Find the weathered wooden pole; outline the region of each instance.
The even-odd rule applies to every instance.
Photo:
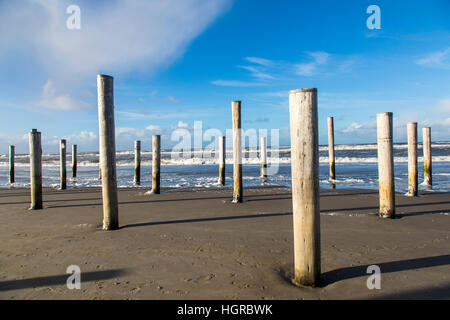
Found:
[[[334,180],[335,178],[335,168],[334,139],[334,121],[333,117],[329,117],[327,118],[328,132],[328,141],[329,161],[329,176],[330,180]]]
[[[161,136],[159,135],[153,135],[152,138],[152,188],[151,193],[156,194],[160,194],[160,173],[161,151]]]
[[[77,174],[77,145],[72,145],[72,177],[75,178],[76,178]]]
[[[226,137],[224,136],[220,136],[219,139],[219,184],[223,186],[225,185],[225,175],[226,155]]]
[[[378,154],[378,165],[379,187],[379,215],[383,218],[395,218],[395,196],[394,173],[393,146],[393,125],[392,112],[377,113],[377,132]]]
[[[233,189],[233,203],[243,203],[243,193],[242,170],[242,140],[241,117],[241,101],[232,101],[232,112],[233,134],[233,180],[234,184]]]
[[[423,130],[423,155],[424,177],[424,184],[430,187],[432,186],[432,165],[431,144],[431,128],[429,127],[424,127]]]
[[[408,191],[407,195],[412,196],[418,196],[418,171],[417,166],[418,168],[417,153],[417,122],[408,122],[407,125],[408,149]]]
[[[14,145],[10,145],[9,148],[9,183],[14,183],[15,181],[15,147]]]
[[[113,77],[105,75],[97,75],[98,99],[99,133],[99,152],[102,186],[103,210],[103,230],[111,230],[118,229],[119,225],[119,216],[117,192],[116,167],[116,159],[114,109],[114,84]]]
[[[261,177],[264,183],[265,182],[267,181],[267,150],[266,137],[260,137],[260,147],[261,167]]]
[[[140,185],[141,167],[141,141],[137,140],[134,144],[135,162],[135,166],[134,171],[135,169],[134,180],[134,184],[139,185]]]
[[[297,285],[316,286],[319,281],[321,270],[320,235],[319,179],[318,121],[317,100],[317,88],[291,90],[289,94],[291,150],[291,164],[293,211],[294,247],[294,257],[295,263],[293,283]]]
[[[29,135],[30,168],[31,194],[31,203],[30,210],[38,210],[43,208],[42,191],[42,160],[41,137],[41,133],[36,130],[38,129],[32,129]]]
[[[63,190],[67,188],[67,182],[66,159],[66,141],[67,140],[64,139],[60,140],[60,189]]]

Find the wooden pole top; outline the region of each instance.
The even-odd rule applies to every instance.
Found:
[[[377,113],[377,117],[388,116],[392,116],[393,113],[391,112],[380,112],[382,113]]]
[[[108,75],[102,74],[98,74],[97,77],[100,78],[111,78],[112,80],[113,77]]]
[[[317,88],[302,88],[300,89],[296,89],[289,91],[289,94],[294,94],[300,92],[317,92]]]

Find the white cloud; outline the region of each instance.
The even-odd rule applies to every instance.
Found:
[[[439,51],[431,53],[424,57],[415,61],[417,64],[422,66],[438,68],[450,69],[450,46],[449,48]]]
[[[308,55],[314,60],[313,62],[305,63],[301,63],[294,66],[296,71],[295,70],[296,74],[304,76],[311,76],[317,73],[317,67],[320,65],[326,64],[328,62],[330,54],[326,52],[322,51],[318,51],[316,52],[308,52]]]
[[[256,67],[250,66],[238,66],[239,68],[244,69],[248,71],[250,71],[252,76],[261,80],[264,80],[273,79],[274,77],[260,69]]]
[[[312,57],[313,57],[316,63],[319,64],[324,64],[328,61],[329,55],[329,53],[321,51],[317,51],[319,52],[309,52],[308,54]]]
[[[42,88],[42,98],[37,104],[37,106],[49,109],[56,110],[66,110],[64,111],[73,110],[81,110],[87,108],[88,104],[84,102],[72,99],[69,95],[57,95],[52,81],[48,80]]]
[[[150,125],[146,127],[146,130],[153,131],[160,131],[163,129],[160,126],[156,125]]]
[[[217,80],[211,81],[212,84],[219,86],[241,87],[263,86],[266,85],[266,84],[258,82],[253,82],[234,80],[223,80],[219,79]]]
[[[313,75],[316,69],[316,63],[301,63],[303,64],[298,64],[295,66],[296,72],[298,75],[309,76]]]
[[[372,131],[376,130],[376,123],[374,122],[368,122],[360,123],[354,122],[352,123],[344,129],[340,130],[336,130],[345,133],[361,132],[363,130],[367,131]]]
[[[446,98],[448,99],[442,99],[437,102],[435,110],[439,113],[448,114],[450,114],[450,98]]]
[[[80,133],[67,136],[63,137],[72,144],[81,144],[95,142],[97,141],[97,136],[98,135],[93,132],[89,131],[81,131]]]
[[[169,101],[173,103],[178,103],[181,101],[177,99],[170,95],[169,94],[168,99]]]
[[[256,57],[246,57],[245,60],[249,61],[249,62],[265,66],[268,66],[272,64],[272,61],[267,59]]]
[[[168,0],[164,1],[130,0],[94,2],[89,0],[76,1],[81,9],[81,30],[69,30],[66,26],[67,15],[66,8],[74,1],[68,0],[24,0],[22,1],[4,1],[0,3],[0,55],[16,55],[17,52],[28,53],[49,71],[64,78],[69,74],[78,77],[95,77],[95,73],[127,72],[134,70],[141,70],[153,71],[170,63],[183,54],[188,44],[197,36],[220,14],[228,8],[229,0],[211,0],[207,1],[193,0]]]

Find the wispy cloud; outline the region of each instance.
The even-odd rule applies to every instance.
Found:
[[[56,90],[51,80],[48,80],[42,88],[42,98],[37,104],[37,106],[49,109],[56,110],[62,110],[66,111],[81,110],[85,109],[89,106],[87,103],[73,99],[68,95],[57,95]]]
[[[211,81],[211,85],[212,84],[219,86],[239,87],[246,87],[259,86],[263,86],[267,85],[267,84],[259,82],[244,81],[234,80],[223,80],[219,79],[217,80]]]
[[[315,72],[317,68],[317,64],[313,62],[309,63],[302,63],[295,66],[297,75],[308,76],[314,75]]]
[[[251,76],[252,76],[258,79],[263,80],[273,79],[275,78],[271,75],[265,72],[259,68],[252,66],[238,66],[238,67],[246,70],[251,72]]]
[[[321,65],[326,64],[329,58],[329,53],[321,51],[317,51],[319,52],[308,52],[308,54],[314,61],[306,63],[302,63],[298,64],[295,66],[296,72],[298,75],[307,76],[311,76],[315,74],[318,66]]]
[[[274,63],[270,60],[258,57],[246,57],[245,60],[249,61],[249,62],[265,66],[268,66]]]
[[[178,103],[181,101],[177,99],[170,95],[169,94],[168,99],[169,101],[173,103]]]
[[[323,64],[327,62],[329,57],[329,53],[321,51],[317,51],[319,52],[309,52],[308,54],[312,57],[313,57],[316,63],[319,64]]]
[[[253,64],[249,65],[237,65],[238,68],[249,71],[249,74],[255,81],[244,80],[240,79],[226,80],[220,79],[211,81],[212,84],[220,86],[241,87],[268,86],[278,82],[287,80],[291,81],[298,78],[298,76],[315,76],[320,75],[329,77],[335,75],[345,73],[351,71],[352,67],[358,63],[361,59],[358,55],[333,55],[324,51],[315,51],[311,52],[306,52],[306,62],[297,63],[282,61],[276,61],[255,57],[247,57],[243,59]]]
[[[420,59],[416,60],[416,64],[427,67],[438,68],[450,69],[450,46],[449,48],[431,53]]]
[[[160,126],[156,125],[150,125],[146,127],[146,130],[153,131],[160,131],[163,129]]]
[[[450,98],[446,98],[448,99],[443,99],[439,100],[436,104],[435,111],[439,113],[446,114],[450,115]]]

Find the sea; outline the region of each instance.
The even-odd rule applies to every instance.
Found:
[[[335,145],[336,177],[334,181],[329,181],[328,146],[319,146],[319,179],[321,188],[330,188],[331,183],[337,188],[353,188],[378,189],[377,144],[360,144],[356,145]],[[194,150],[183,156],[170,150],[163,150],[161,154],[161,187],[182,188],[202,187],[211,188],[218,186],[218,150]],[[243,149],[243,187],[270,185],[291,187],[290,147],[268,147],[268,181],[264,183],[260,177],[261,166],[258,149]],[[71,178],[71,156],[70,151],[67,155],[67,188],[101,187],[98,165],[99,159],[98,152],[78,152],[77,157],[77,178]],[[432,165],[433,191],[450,191],[450,142],[432,142]],[[0,159],[0,188],[30,188],[29,154],[15,154],[15,184],[8,183],[9,171],[9,154],[1,154]],[[394,145],[394,160],[395,188],[397,192],[406,193],[408,188],[408,165],[407,144],[398,143]],[[134,165],[134,150],[116,152],[117,184],[119,188],[133,187]],[[43,186],[47,187],[58,188],[60,171],[59,154],[45,152],[42,156]],[[141,155],[141,188],[152,187],[152,150],[142,150]],[[226,185],[231,186],[233,170],[231,149],[226,150]],[[428,189],[423,183],[423,170],[422,145],[418,144],[418,160],[419,190]]]

